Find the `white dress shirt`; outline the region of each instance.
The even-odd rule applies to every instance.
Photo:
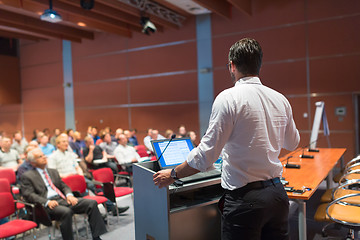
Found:
[[[140,161],[140,157],[141,158],[137,152],[136,151],[134,147],[126,145],[124,146],[120,144],[115,148],[114,153],[114,155],[119,164],[126,164],[131,163],[133,159],[137,159],[135,160]]]
[[[55,169],[59,172],[60,176],[65,176],[71,174],[77,174],[76,167],[79,166],[77,161],[78,155],[73,152],[67,151],[63,152],[58,149],[55,151],[49,156],[48,161],[48,167],[51,168]]]
[[[201,171],[210,170],[222,151],[222,179],[221,184],[223,188],[233,190],[244,186],[250,182],[270,179],[281,176],[282,172],[282,165],[278,158],[282,147],[293,151],[298,145],[300,138],[298,131],[294,122],[291,107],[287,99],[281,94],[263,85],[258,77],[246,77],[237,81],[234,87],[225,90],[218,95],[214,101],[211,114],[208,128],[198,147],[192,150],[189,155],[187,161],[190,166]]]

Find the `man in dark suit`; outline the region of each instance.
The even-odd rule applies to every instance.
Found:
[[[73,240],[72,221],[72,217],[73,213],[81,214],[85,212],[88,216],[88,219],[92,233],[93,239],[101,239],[100,235],[104,234],[107,230],[97,206],[97,202],[93,200],[78,198],[73,197],[71,190],[61,179],[57,170],[46,168],[47,163],[47,159],[40,149],[36,148],[28,153],[28,159],[35,169],[34,170],[30,170],[23,174],[20,180],[20,185],[21,193],[26,201],[33,203],[39,203],[43,205],[51,218],[61,222],[60,229],[63,239],[69,240]]]

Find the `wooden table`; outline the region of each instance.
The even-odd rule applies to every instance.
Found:
[[[327,177],[327,187],[331,189],[332,175],[332,170],[340,159],[342,158],[346,150],[345,148],[318,148],[319,152],[303,152],[303,149],[298,149],[280,158],[284,165],[287,161],[292,164],[299,164],[301,169],[285,168],[283,170],[283,177],[290,183],[286,186],[294,187],[294,189],[301,189],[304,187],[312,189],[301,194],[288,193],[288,197],[298,202],[299,206],[298,216],[299,220],[299,240],[306,240],[306,203],[318,188],[322,181]],[[300,154],[313,155],[314,159],[302,158],[299,157]]]

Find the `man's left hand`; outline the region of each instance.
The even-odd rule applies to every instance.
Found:
[[[171,169],[165,169],[167,170],[163,170],[159,171],[153,175],[153,180],[155,185],[156,185],[160,188],[168,186],[173,183],[174,183],[175,180],[171,177]]]
[[[67,203],[73,206],[74,206],[78,203],[78,199],[75,197],[70,195],[66,197]]]

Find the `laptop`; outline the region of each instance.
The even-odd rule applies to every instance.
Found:
[[[151,142],[152,146],[160,167],[160,169],[170,169],[175,167],[181,164],[186,161],[188,156],[190,152],[194,147],[192,143],[190,138],[174,138],[170,143],[170,139],[152,140]],[[188,177],[182,178],[180,179],[183,183],[187,183],[199,181],[212,178],[221,177],[221,170],[216,169],[205,172],[201,172]]]

